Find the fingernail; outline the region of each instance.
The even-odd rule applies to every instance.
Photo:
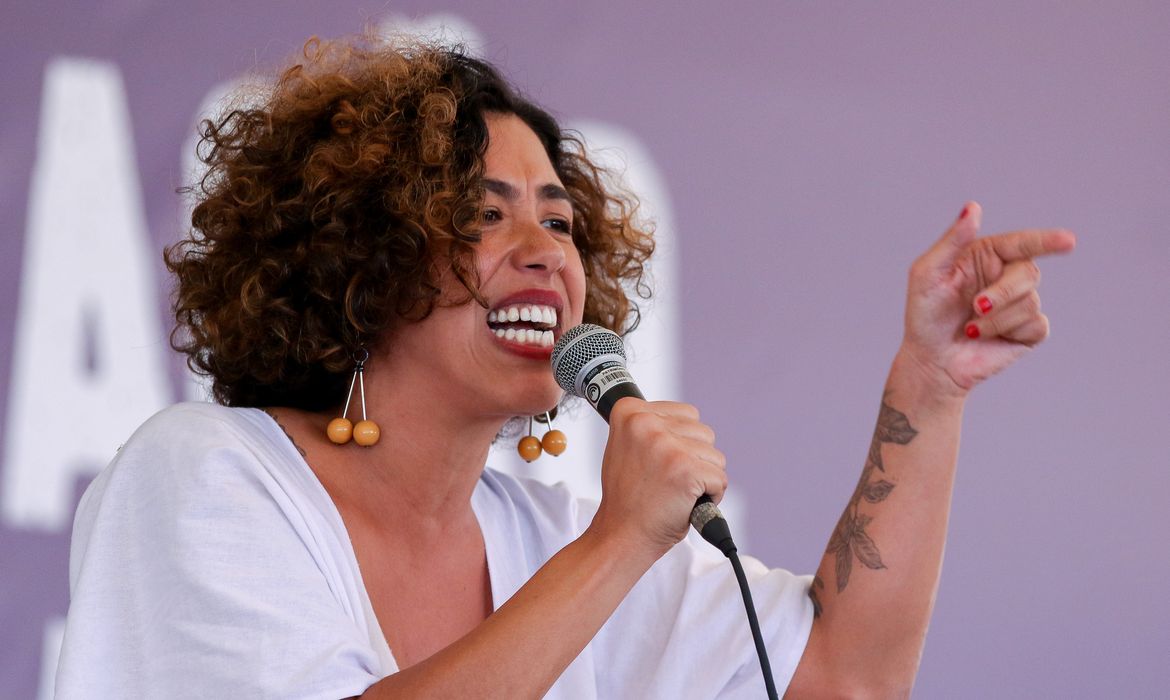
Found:
[[[969,206],[964,206],[958,218],[959,220],[963,220],[968,216],[969,212]]]
[[[984,316],[992,310],[992,303],[987,296],[980,296],[976,301],[979,310]]]
[[[980,336],[980,332],[978,327],[974,322],[967,324],[965,329],[965,333],[968,338],[974,339],[978,339]]]

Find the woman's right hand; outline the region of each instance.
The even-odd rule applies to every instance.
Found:
[[[694,502],[706,492],[718,503],[726,488],[725,457],[714,445],[714,431],[700,421],[697,409],[682,403],[645,401],[626,396],[615,403],[611,411],[609,437],[602,464],[603,497],[592,523],[580,537],[561,548],[511,597],[469,633],[423,661],[387,677],[370,687],[362,698],[469,697],[542,697],[566,668],[585,648],[653,563],[685,536]]]
[[[618,401],[611,411],[609,435],[602,466],[602,500],[590,529],[599,535],[619,538],[635,554],[644,554],[656,560],[686,535],[690,513],[699,497],[706,493],[718,504],[728,484],[725,455],[714,446],[715,432],[699,420],[699,411],[693,405],[664,401],[648,402],[629,396]]]

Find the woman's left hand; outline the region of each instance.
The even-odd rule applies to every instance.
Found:
[[[1075,235],[1062,229],[1031,229],[977,238],[982,208],[971,202],[944,236],[911,266],[902,352],[907,354],[947,391],[963,396],[975,385],[1005,368],[1049,335],[1049,321],[1040,309],[1038,289],[1040,274],[1034,259],[1044,255],[1071,251],[1075,246]]]

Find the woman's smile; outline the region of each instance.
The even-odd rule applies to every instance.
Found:
[[[495,304],[487,313],[486,324],[500,346],[514,353],[539,359],[548,359],[555,341],[563,331],[560,322],[564,305],[560,293],[547,289],[530,289],[509,295]]]

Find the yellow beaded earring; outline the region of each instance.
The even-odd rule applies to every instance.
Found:
[[[329,440],[336,444],[346,444],[352,438],[354,442],[363,447],[368,447],[377,443],[380,437],[380,430],[377,424],[367,418],[364,388],[364,365],[369,356],[368,352],[364,347],[360,349],[360,356],[354,358],[355,367],[342,416],[334,419],[329,423],[326,430]],[[362,420],[355,425],[348,419],[348,413],[351,402],[355,384],[359,387]]]
[[[563,453],[567,447],[567,438],[563,432],[552,427],[553,414],[557,413],[555,407],[551,413],[546,411],[543,416],[529,417],[529,434],[521,439],[517,446],[518,453],[525,461],[531,463],[541,456],[542,452],[546,452],[555,457]],[[532,433],[533,429],[532,423],[534,419],[549,426],[543,438],[538,440]]]
[[[567,438],[563,432],[553,427],[553,418],[556,411],[554,407],[552,414],[545,412],[543,421],[537,416],[537,422],[543,422],[549,427],[541,441],[542,446],[544,451],[555,457],[560,455],[567,449]]]

